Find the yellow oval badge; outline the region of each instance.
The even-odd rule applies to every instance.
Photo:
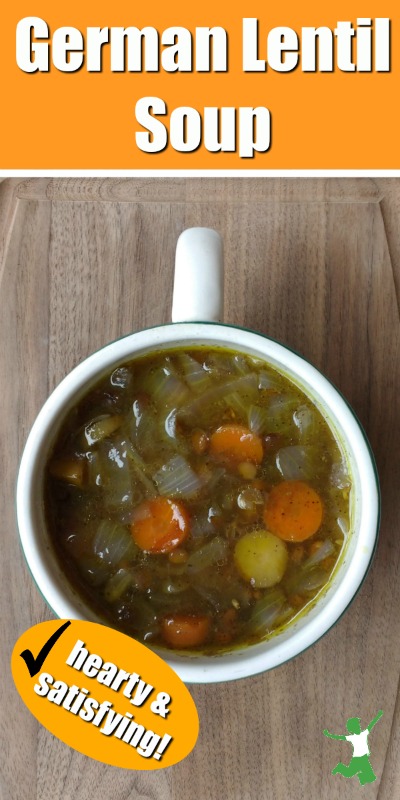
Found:
[[[29,629],[18,640],[13,651],[11,663],[13,677],[19,694],[31,712],[50,732],[73,748],[90,757],[111,765],[134,770],[160,769],[178,763],[192,751],[198,737],[199,723],[196,707],[188,690],[174,671],[161,658],[139,642],[111,628],[92,622],[55,620],[41,623]]]

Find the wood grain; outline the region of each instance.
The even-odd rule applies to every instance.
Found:
[[[342,733],[348,716],[357,714],[365,725],[381,707],[385,715],[371,736],[371,760],[379,780],[363,789],[363,798],[389,800],[400,796],[400,701],[397,693],[400,670],[400,544],[398,536],[399,484],[400,349],[398,299],[400,280],[400,181],[360,179],[52,179],[6,180],[0,184],[0,302],[2,408],[0,437],[2,546],[0,565],[2,669],[0,707],[1,764],[0,800],[88,800],[98,796],[108,800],[218,800],[222,796],[230,800],[330,800],[354,798],[359,785],[329,773],[340,758],[349,760],[348,747],[322,737],[324,727]],[[192,225],[215,226],[224,237],[226,269],[226,320],[262,331],[295,348],[322,369],[351,402],[366,429],[376,455],[382,490],[383,510],[380,542],[373,568],[353,604],[333,630],[306,653],[271,673],[232,684],[191,687],[202,720],[199,742],[190,757],[164,772],[143,774],[106,767],[75,752],[41,728],[19,700],[7,667],[14,641],[29,626],[52,616],[29,575],[20,550],[14,518],[14,490],[19,457],[32,422],[49,392],[72,367],[93,350],[125,332],[169,321],[175,242],[182,229]]]

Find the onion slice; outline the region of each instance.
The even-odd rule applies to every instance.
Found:
[[[330,556],[334,551],[334,547],[330,539],[326,539],[316,551],[303,563],[302,568],[304,570],[311,568],[320,563],[326,558]]]
[[[214,538],[192,553],[187,562],[186,565],[187,572],[194,574],[217,564],[222,564],[226,561],[228,552],[228,544],[227,540],[220,536],[215,536]]]
[[[301,439],[309,435],[315,425],[315,415],[311,409],[307,405],[302,405],[294,412],[293,416],[293,420],[299,431],[300,437]]]
[[[282,476],[286,480],[307,480],[312,478],[314,470],[313,469],[313,448],[299,445],[293,445],[279,450],[276,456],[276,465]]]
[[[263,435],[268,433],[270,425],[270,414],[268,408],[251,405],[248,410],[248,423],[250,430],[258,435]]]
[[[179,412],[184,416],[188,416],[192,417],[198,414],[209,404],[225,398],[235,392],[257,393],[258,379],[256,373],[249,373],[249,374],[224,382],[212,387],[208,391],[181,407]]]
[[[280,590],[269,593],[255,603],[251,613],[250,626],[252,632],[260,634],[269,632],[277,621],[282,610],[285,604],[285,596]]]
[[[203,487],[203,483],[193,470],[185,459],[180,454],[173,457],[154,474],[153,479],[156,484],[160,494],[168,497],[173,496],[190,497],[195,494]]]
[[[133,560],[138,552],[137,548],[133,541],[132,537],[126,529],[117,523],[112,522],[108,520],[102,520],[99,525],[93,541],[93,548],[94,552],[99,559],[113,567],[117,566],[123,560]]]

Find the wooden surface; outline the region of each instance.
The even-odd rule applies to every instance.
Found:
[[[393,800],[400,796],[400,704],[398,686],[400,666],[399,493],[400,342],[398,292],[400,281],[400,182],[396,180],[342,179],[51,179],[5,180],[0,185],[0,356],[2,408],[0,437],[2,546],[0,564],[1,615],[0,800],[220,800],[349,800],[361,792],[358,782],[329,774],[338,760],[350,761],[350,745],[328,740],[321,734],[324,728],[343,734],[348,716],[358,715],[365,726],[381,707],[385,714],[371,735],[371,762],[379,779],[361,790],[364,799]],[[14,493],[18,459],[35,416],[50,391],[77,362],[107,341],[132,330],[169,321],[175,242],[181,230],[190,225],[215,226],[224,236],[226,268],[226,321],[258,329],[299,350],[325,372],[352,403],[368,433],[377,459],[383,499],[381,538],[373,568],[351,608],[332,631],[307,652],[273,672],[231,684],[191,687],[200,714],[201,732],[195,751],[181,764],[155,773],[137,773],[104,766],[73,751],[35,723],[14,689],[8,667],[11,650],[18,636],[29,626],[52,617],[29,575],[20,550],[14,516]]]

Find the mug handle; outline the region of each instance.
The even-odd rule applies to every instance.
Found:
[[[172,312],[172,322],[199,321],[223,321],[224,290],[223,243],[219,233],[213,229],[200,227],[185,229],[178,239],[176,249]]]

